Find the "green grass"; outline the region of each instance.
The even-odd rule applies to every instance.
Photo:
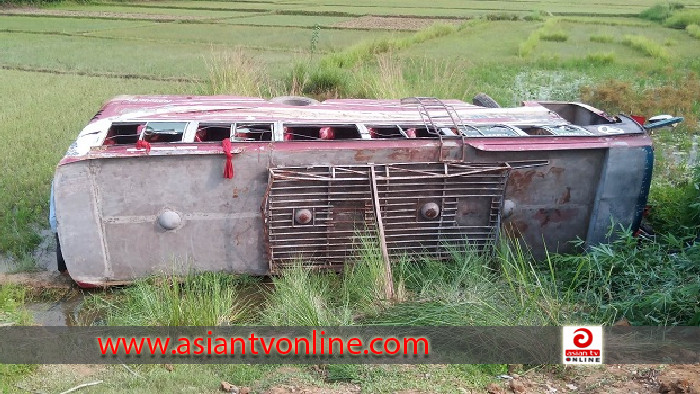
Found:
[[[551,32],[543,33],[540,37],[541,40],[545,41],[560,42],[564,42],[568,40],[569,36],[568,34],[562,31],[553,31],[555,32]]]
[[[20,286],[7,284],[5,285],[0,285],[0,325],[25,325],[31,323],[31,316],[24,308],[24,304],[27,298],[27,288]]]
[[[77,5],[68,3],[64,3],[58,7],[59,9],[77,11],[89,11],[113,13],[115,17],[119,14],[142,14],[158,16],[163,16],[192,17],[192,19],[221,19],[248,15],[251,13],[225,9],[219,10],[187,9],[171,8],[165,7],[161,8],[141,7],[116,6],[108,5]]]
[[[24,304],[27,298],[27,289],[21,286],[4,284],[6,285],[0,285],[0,326],[11,325],[26,325],[31,323],[32,319],[31,314],[25,309]],[[14,391],[14,384],[35,370],[37,366],[31,365],[5,364],[0,363],[0,392],[5,392]]]
[[[682,3],[674,2],[667,2],[665,3],[659,3],[645,10],[640,13],[640,17],[646,19],[651,20],[657,22],[663,22],[671,16],[675,10],[681,9],[684,7]]]
[[[167,43],[210,44],[259,48],[267,50],[275,49],[280,50],[307,49],[312,33],[312,29],[288,27],[268,27],[225,25],[182,24],[157,24],[134,29],[117,29],[95,34],[101,37],[108,37],[122,39],[145,39]],[[407,34],[394,32],[372,32],[349,30],[321,30],[317,47],[322,50],[340,49],[362,40],[373,39],[379,40],[388,39],[399,39]]]
[[[68,76],[0,70],[3,94],[13,98],[0,107],[0,136],[9,148],[0,158],[0,167],[10,169],[0,179],[0,226],[4,229],[0,234],[0,250],[22,256],[32,251],[39,241],[33,230],[34,225],[47,226],[49,187],[56,165],[80,130],[106,100],[119,94],[138,94],[172,93],[189,91],[188,87],[174,83]]]
[[[610,43],[614,42],[614,38],[612,35],[600,34],[595,34],[590,36],[590,38],[589,38],[591,42],[604,43]]]
[[[71,33],[77,33],[95,31],[101,31],[119,28],[132,28],[152,24],[155,22],[99,19],[75,18],[65,18],[29,16],[7,16],[0,17],[0,30],[10,30],[40,32]]]
[[[654,58],[661,60],[665,60],[669,58],[669,53],[663,46],[642,35],[625,35],[621,42],[626,45]]]
[[[686,29],[687,33],[691,36],[695,38],[700,39],[700,25],[695,24],[691,24],[686,27]]]
[[[683,29],[692,24],[700,25],[700,9],[695,9],[693,10],[682,10],[674,12],[665,22],[666,26]]]
[[[246,302],[242,293],[243,285],[256,282],[251,279],[210,272],[194,275],[188,275],[183,278],[164,276],[157,276],[137,281],[135,284],[125,289],[114,299],[96,297],[90,303],[100,309],[102,302],[106,307],[106,323],[110,325],[125,326],[205,326],[228,325],[242,321],[248,317],[250,307]]]
[[[608,52],[606,53],[590,53],[586,55],[586,62],[590,64],[610,64],[615,62],[616,57],[614,52]]]

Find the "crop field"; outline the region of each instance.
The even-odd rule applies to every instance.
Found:
[[[375,294],[354,294],[352,288],[372,288],[372,273],[348,273],[351,282],[299,273],[273,280],[277,293],[255,280],[208,278],[214,282],[231,280],[232,292],[247,292],[251,286],[267,295],[265,305],[237,316],[190,316],[174,323],[164,314],[145,314],[142,300],[167,298],[148,280],[126,291],[86,297],[88,306],[104,314],[104,324],[215,324],[223,318],[233,324],[295,325],[307,322],[296,304],[308,305],[319,324],[407,324],[428,319],[434,324],[542,325],[581,321],[608,325],[623,316],[609,311],[625,310],[632,324],[700,325],[700,305],[685,295],[700,287],[700,245],[686,253],[677,251],[698,234],[700,219],[699,171],[689,152],[700,131],[700,0],[683,0],[683,8],[652,0],[551,0],[444,0],[432,3],[418,0],[354,1],[349,4],[334,0],[140,1],[49,2],[39,6],[23,3],[10,5],[0,0],[0,137],[2,141],[0,188],[0,272],[33,266],[37,248],[46,238],[49,189],[55,166],[77,134],[106,100],[121,94],[221,94],[262,96],[303,95],[323,99],[338,97],[376,98],[424,96],[469,100],[484,91],[506,107],[526,99],[583,100],[607,110],[650,116],[662,113],[686,117],[683,126],[654,134],[657,152],[651,200],[662,206],[654,224],[665,233],[660,242],[638,248],[634,239],[585,255],[551,257],[563,267],[591,266],[591,272],[621,271],[620,292],[602,294],[610,279],[590,274],[585,283],[562,272],[548,284],[549,274],[522,269],[531,261],[506,253],[495,260],[461,261],[454,269],[437,272],[411,267],[398,269],[409,293],[421,295],[397,306],[374,302]],[[506,366],[442,366],[403,367],[327,366],[320,372],[298,367],[210,366],[182,366],[169,371],[161,367],[95,368],[83,374],[105,380],[105,385],[83,391],[118,392],[127,387],[143,391],[203,391],[193,388],[229,377],[262,392],[280,384],[324,387],[315,392],[357,392],[354,381],[366,392],[445,392],[478,390],[506,371]],[[19,390],[61,392],[80,383],[80,379],[57,367],[5,369],[0,363],[0,392]],[[25,290],[0,285],[0,323],[26,324],[30,320],[14,300],[23,299]],[[491,275],[462,277],[458,270],[475,270],[496,264],[509,275],[508,283]],[[216,295],[193,293],[193,303],[208,302]],[[572,310],[586,310],[587,316],[567,314]],[[329,300],[326,305],[315,305],[315,299]],[[565,293],[556,286],[571,283]]]

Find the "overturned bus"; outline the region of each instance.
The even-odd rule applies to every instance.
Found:
[[[504,233],[521,238],[536,253],[571,250],[573,240],[581,239],[591,246],[604,240],[611,221],[637,229],[646,203],[652,171],[653,154],[650,137],[636,120],[625,115],[611,116],[587,105],[573,102],[530,101],[517,108],[484,107],[459,101],[419,97],[396,100],[355,99],[318,101],[292,97],[273,99],[234,97],[122,96],[108,102],[81,132],[59,164],[53,181],[51,204],[60,246],[58,256],[74,280],[84,287],[117,284],[162,271],[205,270],[267,275],[299,262],[314,269],[339,269],[350,260],[363,237],[372,237],[381,247],[385,258],[428,256],[447,259],[450,249],[469,243],[488,248]]]

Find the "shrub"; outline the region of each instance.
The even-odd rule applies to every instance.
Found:
[[[675,2],[671,2],[669,3],[660,3],[653,6],[645,10],[640,13],[640,17],[646,19],[658,22],[662,22],[669,18],[673,12],[673,11],[684,8],[683,4]]]
[[[670,27],[677,28],[685,28],[689,25],[695,24],[696,25],[700,25],[700,10],[684,10],[675,12],[666,20],[665,25]]]
[[[631,83],[615,80],[608,80],[594,86],[586,86],[580,89],[581,95],[581,100],[594,106],[602,109],[609,113],[623,112],[636,115],[651,116],[658,114],[674,114],[686,117],[685,122],[676,129],[676,133],[683,128],[693,130],[698,121],[698,111],[697,104],[700,100],[700,80],[695,73],[688,73],[677,79],[666,81],[662,86],[645,88],[635,87]]]
[[[686,29],[687,33],[692,37],[700,39],[700,25],[695,24],[691,24],[686,27]]]
[[[614,37],[610,35],[602,34],[598,35],[591,35],[589,39],[591,42],[604,43],[610,43],[614,42]]]

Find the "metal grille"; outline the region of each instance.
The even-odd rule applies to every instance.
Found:
[[[313,268],[340,269],[346,261],[352,258],[363,238],[375,239],[378,221],[382,223],[385,242],[390,255],[429,256],[442,259],[448,256],[450,247],[459,246],[467,242],[482,245],[492,244],[497,240],[501,208],[506,181],[510,166],[506,163],[468,164],[460,163],[407,163],[398,164],[320,166],[270,169],[267,195],[263,205],[270,268],[273,272],[297,262]],[[374,206],[373,195],[376,190],[380,209]],[[308,223],[299,219],[298,215],[310,216]],[[427,208],[438,215],[424,215]]]

